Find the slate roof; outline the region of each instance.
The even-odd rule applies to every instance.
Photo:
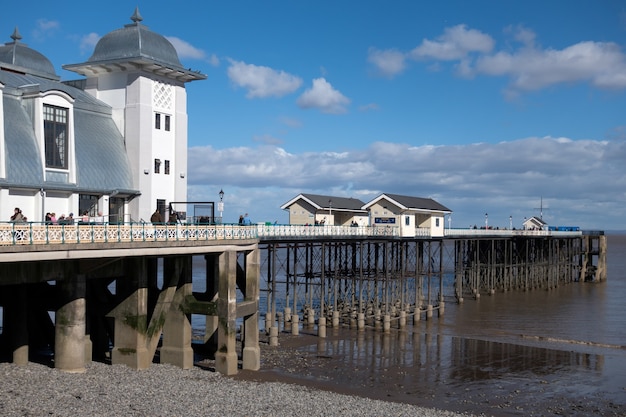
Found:
[[[130,194],[139,194],[133,185],[130,163],[126,154],[123,138],[112,119],[112,110],[109,106],[81,90],[60,82],[30,74],[19,74],[7,71],[0,71],[0,81],[4,86],[3,94],[6,172],[6,177],[0,180],[0,184],[13,187],[57,189],[62,190],[102,192],[114,190],[126,190]],[[72,97],[74,110],[73,114],[76,157],[77,179],[75,183],[44,181],[44,169],[41,163],[41,153],[35,135],[32,120],[29,114],[31,103],[30,99],[24,98],[24,94],[52,91],[61,91]]]
[[[451,210],[431,198],[425,198],[383,193],[366,205],[369,206],[384,198],[388,200],[405,210],[413,209],[414,210],[427,210],[447,212],[452,212]]]
[[[291,200],[281,206],[282,209],[286,209],[298,200],[303,199],[312,205],[317,209],[330,209],[340,211],[364,212],[363,207],[364,203],[358,199],[325,195],[307,194],[303,193]]]

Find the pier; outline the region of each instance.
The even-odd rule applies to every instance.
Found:
[[[154,360],[184,368],[193,367],[194,348],[214,358],[216,371],[232,376],[240,369],[258,370],[260,366],[259,331],[263,321],[271,344],[278,345],[278,333],[285,330],[297,335],[302,322],[317,327],[319,336],[324,338],[327,327],[373,328],[384,332],[445,314],[445,304],[508,291],[549,290],[564,284],[606,280],[606,237],[600,232],[582,232],[446,229],[444,236],[432,237],[420,232],[410,238],[400,237],[395,227],[377,227],[265,225],[250,226],[186,224],[164,225],[144,224],[46,225],[38,223],[0,224],[0,303],[3,313],[0,353],[13,363],[24,364],[46,348],[53,355],[55,367],[68,372],[83,372],[88,361],[99,360],[145,370]],[[200,343],[192,343],[190,315],[205,315],[205,330]],[[192,259],[202,257],[203,291],[194,291],[192,284]]]

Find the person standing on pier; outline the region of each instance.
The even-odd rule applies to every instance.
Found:
[[[11,221],[17,223],[26,222],[27,220],[25,216],[23,214],[20,208],[16,207],[14,210],[14,214],[11,217]]]
[[[243,219],[243,225],[251,225],[251,221],[249,217],[248,213],[246,213]]]

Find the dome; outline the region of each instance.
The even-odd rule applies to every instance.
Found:
[[[3,66],[16,71],[51,79],[58,80],[59,78],[56,74],[54,67],[51,62],[42,54],[28,47],[27,45],[20,42],[22,38],[16,27],[11,37],[13,41],[0,46],[0,62]]]
[[[122,28],[111,32],[101,38],[95,47],[93,55],[86,61],[90,63],[125,60],[136,58],[142,58],[154,61],[167,66],[179,68],[182,67],[176,51],[172,44],[163,36],[152,31],[140,23],[143,19],[140,15],[138,9],[136,9],[131,19],[133,23],[126,25]]]

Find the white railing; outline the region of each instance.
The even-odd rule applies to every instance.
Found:
[[[560,237],[569,236],[581,236],[583,232],[581,231],[561,231],[539,230],[513,229],[515,230],[497,229],[445,229],[444,236],[449,237],[468,237],[472,236],[481,237],[501,237],[524,236],[562,236]]]
[[[366,237],[379,236],[392,237],[399,236],[399,230],[397,227],[385,226],[356,226],[322,225],[274,225],[258,224],[257,229],[258,238],[306,238],[329,237],[357,237],[361,236]]]
[[[99,224],[50,225],[39,223],[0,223],[0,246],[16,245],[57,244],[143,242],[195,241],[232,240],[257,239],[257,230],[255,226],[187,224],[153,224],[149,223]]]

